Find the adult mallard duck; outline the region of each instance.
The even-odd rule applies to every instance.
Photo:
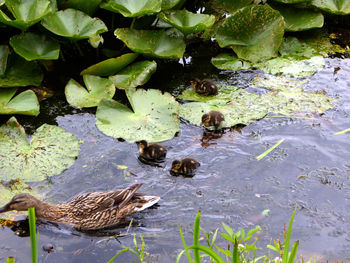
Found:
[[[199,94],[204,96],[217,95],[218,93],[218,89],[216,85],[213,81],[207,79],[201,80],[200,80],[197,78],[193,79],[195,80],[190,81],[191,85],[195,88],[195,91]]]
[[[151,161],[162,161],[166,156],[167,151],[166,148],[161,145],[157,143],[148,143],[148,142],[144,140],[140,140],[142,141],[137,142],[139,149],[140,157],[146,160]]]
[[[34,206],[37,217],[42,219],[70,224],[78,230],[96,230],[115,226],[126,217],[133,213],[141,211],[153,205],[159,201],[160,197],[156,196],[149,196],[142,193],[135,193],[143,184],[135,184],[125,189],[121,189],[105,192],[93,192],[81,194],[76,196],[68,202],[63,204],[51,205],[38,199],[31,195],[26,193],[21,193],[14,196],[10,202],[0,209],[0,214],[12,210],[25,211]]]

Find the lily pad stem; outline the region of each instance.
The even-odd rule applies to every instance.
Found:
[[[134,25],[136,20],[136,18],[134,17],[131,23],[130,28],[130,29],[134,29]]]

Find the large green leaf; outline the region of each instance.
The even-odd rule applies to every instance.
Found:
[[[19,35],[16,35],[10,38],[10,44],[17,54],[23,57],[28,61],[40,59],[45,60],[51,60],[58,59],[59,56],[60,46],[57,42],[49,38],[45,35],[41,35],[34,33],[26,32]]]
[[[91,15],[98,9],[100,4],[103,1],[101,0],[60,0],[59,3],[60,10],[61,9],[71,8],[79,10],[87,14]]]
[[[73,79],[70,79],[65,88],[65,93],[68,103],[75,107],[79,108],[90,107],[94,107],[98,105],[102,98],[106,98],[111,99],[114,95],[115,91],[115,87],[113,83],[108,79],[102,78],[97,76],[89,75],[84,75],[83,78],[86,88],[85,88]]]
[[[166,10],[170,9],[174,7],[182,1],[184,0],[162,0],[161,8],[162,10]]]
[[[253,0],[214,0],[214,6],[215,8],[219,8],[225,10],[226,12],[233,13],[239,9],[249,5],[253,2],[255,1]]]
[[[321,12],[317,12],[309,9],[294,8],[286,5],[279,5],[275,4],[277,5],[272,5],[273,8],[279,11],[284,18],[285,24],[286,22],[285,29],[287,31],[302,31],[311,29],[316,28],[323,28],[324,18]]]
[[[44,18],[41,22],[44,27],[55,34],[69,38],[75,40],[86,39],[107,31],[107,28],[104,23],[100,20],[96,18],[92,18],[86,14],[78,10],[72,9],[66,9],[54,13]]]
[[[157,67],[157,63],[154,61],[142,61],[131,64],[127,67],[115,75],[114,76],[110,76],[109,79],[112,80],[115,86],[120,89],[124,89],[133,88],[144,84],[150,79],[151,75],[155,72]]]
[[[7,61],[9,53],[9,47],[5,45],[0,45],[0,77],[4,75],[6,70],[7,65]]]
[[[345,15],[350,14],[350,1],[348,0],[312,0],[312,5],[313,5],[320,9],[329,13],[340,15]]]
[[[87,68],[82,71],[81,74],[82,75],[88,74],[92,75],[103,76],[108,76],[112,75],[116,73],[135,60],[138,56],[138,54],[132,53],[128,53],[123,55],[116,58],[112,58],[102,61]]]
[[[40,109],[38,100],[36,94],[32,90],[28,90],[21,93],[12,99],[18,89],[14,88],[12,89],[0,89],[0,114],[15,114],[30,115],[34,116],[38,115]]]
[[[36,23],[40,21],[43,17],[52,12],[50,0],[5,0],[5,4],[8,9],[11,13],[15,20],[13,20],[2,11],[0,9],[0,22],[20,29],[24,30]]]
[[[29,62],[20,57],[16,55],[12,55],[8,57],[7,67],[4,76],[0,76],[0,87],[17,87],[33,85],[34,86],[39,86],[43,80],[43,76],[42,72],[40,68],[36,62]]]
[[[216,101],[221,100],[228,101],[232,100],[233,97],[235,97],[239,88],[235,86],[227,85],[217,84],[218,89],[218,93],[217,95],[205,96],[199,94],[195,92],[196,91],[192,88],[184,90],[178,97],[180,99],[189,101],[206,102],[215,100]]]
[[[157,16],[167,23],[180,30],[183,34],[187,35],[187,34],[199,32],[211,27],[215,22],[215,16],[211,15],[203,14],[198,14],[190,12],[186,10],[176,10],[172,11],[160,12]]]
[[[55,126],[45,124],[38,128],[36,132],[31,136],[30,144],[23,128],[13,116],[8,122],[0,127],[0,179],[7,180],[19,178],[24,181],[39,181],[51,176],[59,174],[70,167],[74,162],[79,153],[79,143],[76,137],[72,134],[67,132],[62,128]]]
[[[216,67],[223,70],[232,70],[234,71],[248,69],[252,68],[252,65],[248,62],[243,61],[241,60],[236,56],[232,54],[224,53],[222,53],[211,59],[211,63]]]
[[[185,51],[185,42],[181,39],[172,37],[167,35],[165,31],[151,30],[139,30],[124,28],[119,28],[114,31],[115,36],[124,42],[132,51],[146,55],[151,57],[164,58],[168,58],[177,59],[182,58]]]
[[[173,97],[168,93],[162,94],[161,91],[153,89],[149,90],[139,89],[127,89],[126,93],[132,108],[132,110],[116,101],[104,99],[100,103],[96,112],[97,126],[102,132],[109,136],[126,139],[129,143],[141,140],[146,140],[152,142],[157,142],[172,139],[180,127],[180,123],[177,117],[179,106]]]
[[[142,16],[148,14],[158,13],[161,9],[162,0],[109,0],[108,2],[101,4],[101,7],[110,11],[119,13],[123,15],[125,17],[137,17]]]
[[[277,56],[277,52],[280,45],[282,43],[284,31],[284,21],[279,12],[266,5],[254,5],[242,8],[226,19],[218,28],[215,35],[218,42],[221,47],[231,46],[239,58],[246,59],[253,62],[264,60]]]

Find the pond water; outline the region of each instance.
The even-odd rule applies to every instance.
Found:
[[[128,233],[125,226],[110,231],[89,233],[81,233],[61,225],[38,223],[39,239],[39,257],[41,262],[107,262],[123,245],[132,246],[133,234],[144,235],[147,251],[152,254],[150,262],[174,262],[182,247],[179,231],[181,225],[187,241],[191,241],[194,218],[198,210],[202,211],[201,227],[212,232],[224,222],[237,230],[242,227],[248,229],[260,224],[262,230],[258,244],[264,253],[271,239],[282,239],[284,226],[288,223],[294,207],[298,206],[292,233],[292,241],[300,240],[299,253],[307,257],[316,255],[319,260],[343,260],[350,256],[350,145],[349,134],[334,135],[334,133],[350,127],[350,59],[327,59],[325,69],[316,74],[302,87],[308,91],[323,90],[329,95],[337,99],[336,108],[312,119],[266,118],[240,129],[226,130],[222,136],[204,134],[204,129],[182,122],[178,137],[163,143],[169,150],[163,167],[153,167],[137,161],[138,151],[136,144],[119,141],[101,133],[95,126],[94,110],[78,111],[69,106],[61,93],[41,103],[41,112],[33,125],[33,117],[18,116],[18,120],[30,132],[44,123],[57,124],[75,135],[82,141],[80,154],[74,165],[60,175],[54,176],[49,180],[30,184],[33,188],[45,194],[45,200],[54,203],[63,202],[82,192],[108,190],[125,187],[137,182],[143,182],[142,192],[162,196],[159,205],[135,215],[133,224]],[[175,95],[188,86],[189,80],[194,77],[209,77],[219,82],[249,88],[253,78],[262,72],[248,71],[236,73],[214,69],[206,58],[194,58],[191,64],[184,68],[179,64],[171,64],[160,69],[146,86],[169,91]],[[0,258],[2,262],[9,256],[14,256],[17,262],[30,262],[30,237],[20,237],[7,226],[0,229]],[[193,178],[174,177],[168,174],[172,160],[186,156],[193,156],[202,164]],[[281,145],[259,162],[255,158],[281,139],[286,139]],[[56,252],[48,254],[40,248],[47,243],[53,244]],[[130,254],[122,254],[119,262],[130,262]],[[270,209],[268,216],[261,216],[262,210]],[[118,165],[128,166],[127,170],[119,169]],[[119,233],[121,237],[112,236]]]

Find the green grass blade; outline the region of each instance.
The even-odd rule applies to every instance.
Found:
[[[176,263],[179,263],[182,256],[182,255],[187,251],[183,250],[178,254],[177,258]]]
[[[180,227],[180,234],[184,248],[185,252],[186,252],[186,256],[189,263],[193,263],[192,259],[189,253],[188,248],[183,235],[182,230]]]
[[[188,248],[188,249],[192,249],[194,250],[201,251],[208,255],[217,263],[225,263],[225,261],[213,250],[207,247],[201,245],[195,246],[194,245],[189,247]]]
[[[15,259],[12,257],[8,257],[6,263],[15,263]]]
[[[290,242],[291,233],[294,217],[296,212],[296,208],[295,208],[290,220],[287,232],[287,235],[285,239],[284,248],[283,252],[282,263],[288,263],[289,244]]]
[[[334,135],[338,135],[343,134],[349,132],[350,132],[350,128],[343,130],[336,133],[334,133]]]
[[[240,262],[239,258],[238,245],[238,241],[235,237],[235,240],[233,248],[232,259],[232,263],[238,263]]]
[[[128,248],[124,248],[124,249],[119,251],[116,255],[109,260],[108,263],[110,263],[114,262],[114,261],[117,257],[119,255],[129,250]]]
[[[281,144],[285,139],[282,139],[273,146],[269,149],[267,150],[263,153],[256,157],[256,158],[258,161],[265,157],[268,154]]]
[[[193,244],[194,246],[198,246],[199,245],[199,241],[200,225],[200,220],[201,212],[199,211],[196,216],[194,226],[193,240]],[[201,262],[200,257],[199,250],[195,249],[194,250],[194,261],[195,263],[199,263]]]
[[[37,263],[38,261],[38,244],[36,234],[36,227],[35,222],[36,224],[35,213],[35,209],[33,208],[29,208],[28,211],[29,227],[30,233],[31,251],[32,263]]]
[[[289,256],[288,263],[293,263],[294,261],[294,259],[296,255],[299,244],[299,241],[295,241],[297,242],[294,242],[291,252],[291,254]]]

